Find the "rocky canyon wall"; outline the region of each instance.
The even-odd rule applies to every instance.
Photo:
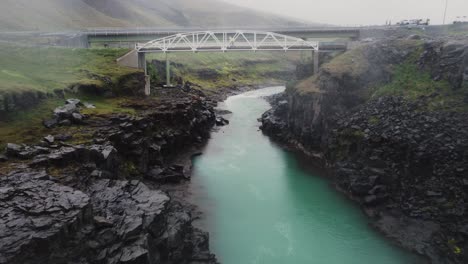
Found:
[[[468,182],[468,117],[466,113],[467,93],[468,42],[396,39],[363,44],[334,59],[322,67],[319,74],[287,89],[286,93],[272,100],[273,108],[262,116],[262,128],[265,133],[290,147],[301,149],[327,168],[338,189],[361,204],[366,213],[373,219],[376,226],[400,245],[427,257],[433,263],[466,263],[468,259],[468,240],[466,214],[468,197],[466,193]],[[414,79],[425,79],[413,85],[412,75],[400,82],[396,73],[401,65],[411,65],[399,72],[410,75],[409,69],[417,69]],[[397,90],[402,93],[380,93],[383,86],[387,90]]]

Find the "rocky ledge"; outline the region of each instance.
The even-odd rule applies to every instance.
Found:
[[[191,226],[196,214],[194,207],[185,198],[186,181],[190,179],[190,160],[207,139],[213,126],[227,124],[224,119],[216,117],[213,107],[215,103],[204,96],[202,92],[191,89],[175,90],[159,90],[154,98],[128,100],[124,107],[135,109],[135,114],[109,114],[88,116],[80,114],[81,103],[76,100],[68,100],[65,106],[56,109],[52,121],[43,123],[49,127],[66,125],[67,133],[46,135],[43,140],[34,145],[9,144],[0,164],[0,263],[193,263],[204,264],[217,263],[215,256],[210,253],[208,234]],[[80,122],[74,121],[79,114]]]

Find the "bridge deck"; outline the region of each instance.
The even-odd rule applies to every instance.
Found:
[[[125,28],[101,28],[89,29],[83,33],[89,36],[117,36],[124,35],[128,36],[141,35],[172,35],[180,33],[206,31],[212,30],[213,31],[233,31],[237,30],[244,31],[254,31],[273,32],[281,34],[292,33],[314,33],[321,34],[325,33],[336,34],[346,33],[355,36],[359,36],[360,32],[360,28],[346,28],[326,27],[322,28],[300,27],[294,27],[290,28],[286,27],[275,28],[269,27],[263,28],[245,28],[240,29],[224,28],[213,28],[209,29],[203,28],[170,28],[166,29],[156,28],[135,28],[131,29]]]

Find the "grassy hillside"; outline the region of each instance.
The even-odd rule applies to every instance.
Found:
[[[428,101],[428,106],[429,110],[445,110],[468,111],[468,106],[464,100],[468,93],[468,89],[453,89],[448,81],[445,80],[435,81],[431,78],[430,73],[419,69],[416,62],[409,60],[404,63],[395,67],[392,80],[390,83],[377,87],[373,95],[374,98],[386,95],[391,95],[402,96],[410,100],[414,100],[423,96],[428,96],[432,97]]]
[[[123,76],[137,72],[141,72],[140,70],[117,66],[116,59],[128,51],[123,49],[80,49],[48,48],[32,48],[0,45],[0,94],[0,149],[4,148],[6,142],[30,142],[38,140],[38,136],[50,132],[46,130],[42,124],[42,120],[50,117],[54,108],[64,103],[62,98],[54,97],[49,97],[36,100],[26,109],[18,106],[14,111],[2,111],[1,107],[6,103],[6,97],[20,98],[25,93],[39,92],[43,94],[51,93],[56,89],[64,89],[73,84],[92,84],[102,87],[106,86],[105,80],[109,80],[115,83]],[[76,97],[95,104],[100,112],[115,112],[128,111],[120,106],[121,98],[107,98],[78,94],[70,94],[66,97]]]
[[[286,25],[290,24],[297,25],[297,22],[277,16],[253,11],[225,3],[220,0],[122,0],[52,0],[42,1],[20,0],[1,0],[0,5],[0,31],[46,31],[78,29],[97,27],[160,27],[189,26],[194,27],[251,26]]]
[[[124,26],[129,25],[124,21],[116,19],[96,10],[82,1],[68,0],[53,0],[41,1],[19,0],[2,0],[0,3],[0,30],[4,31],[29,30],[66,29],[66,28],[91,27],[94,25],[111,26]]]
[[[466,100],[468,93],[468,87],[454,87],[447,78],[440,78],[436,80],[429,70],[421,66],[421,58],[425,51],[424,42],[417,40],[400,39],[384,43],[392,49],[382,49],[381,43],[377,44],[364,44],[354,48],[334,58],[329,62],[323,65],[320,73],[296,84],[290,88],[304,94],[311,93],[313,94],[335,92],[332,88],[340,87],[340,93],[346,90],[350,91],[362,99],[366,100],[383,96],[401,96],[408,100],[416,100],[425,97],[429,110],[456,110],[464,111],[468,110]],[[444,59],[457,64],[456,55],[452,55],[448,52],[433,60]],[[408,53],[401,58],[392,51],[402,50]],[[435,67],[439,64],[446,64],[446,62],[429,62],[430,66]],[[455,74],[459,70],[455,68],[451,74]]]
[[[0,95],[30,91],[51,92],[56,89],[63,89],[75,84],[90,84],[103,85],[102,79],[107,78],[116,83],[121,76],[133,73],[139,70],[118,66],[114,60],[126,53],[127,49],[72,49],[52,47],[23,47],[0,44]],[[175,53],[169,54],[170,61],[179,66],[173,67],[174,75],[183,76],[184,80],[194,82],[208,89],[224,86],[263,83],[287,71],[294,71],[295,63],[311,54],[298,52],[260,52],[256,53]],[[164,55],[150,55],[147,60],[165,60]],[[160,75],[165,76],[165,72],[160,72]]]
[[[74,49],[56,48],[52,47],[48,48],[32,48],[4,45],[0,45],[0,88],[0,95],[13,92],[17,93],[25,91],[34,91],[51,92],[55,89],[63,89],[74,83],[103,85],[98,77],[106,77],[115,82],[120,76],[137,71],[133,69],[121,67],[116,64],[115,59],[128,51],[123,49]]]
[[[123,76],[137,72],[141,72],[140,70],[117,66],[116,59],[128,51],[123,49],[69,49],[52,47],[46,48],[19,47],[0,44],[0,104],[6,105],[6,97],[21,97],[20,94],[33,92],[50,93],[57,89],[64,89],[75,84],[93,84],[99,87],[107,85],[104,80],[109,80],[115,84]],[[280,52],[270,53],[258,52],[260,53],[228,53],[170,54],[169,58],[176,65],[173,69],[176,76],[180,76],[186,81],[190,81],[200,85],[209,92],[214,91],[219,87],[223,87],[262,84],[273,81],[286,72],[293,70],[294,64],[301,59],[304,54],[298,52],[284,53]],[[41,123],[43,119],[50,117],[53,109],[58,106],[63,104],[63,100],[55,97],[42,100],[28,109],[18,107],[13,111],[2,111],[0,107],[0,149],[8,142],[25,142],[37,140],[37,136],[39,132],[47,133]],[[99,113],[128,111],[121,107],[121,101],[127,97],[106,98],[80,94],[68,94],[68,97],[76,97],[95,104]],[[148,59],[155,59],[163,61],[164,57],[157,56]],[[159,73],[164,77],[164,69]]]

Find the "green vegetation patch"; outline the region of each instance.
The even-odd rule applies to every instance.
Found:
[[[38,91],[49,93],[56,89],[63,89],[75,84],[93,84],[99,86],[105,85],[101,78],[110,78],[113,82],[117,82],[121,76],[133,73],[139,70],[118,66],[116,62],[117,58],[125,54],[129,50],[123,49],[70,49],[54,47],[33,47],[15,46],[0,44],[0,87],[0,94],[11,93],[20,93],[26,91]]]
[[[351,76],[359,76],[363,74],[367,71],[370,66],[369,60],[365,57],[365,52],[366,46],[364,45],[358,47],[339,55],[328,63],[325,64],[321,67],[327,72],[336,77],[341,77],[345,74]]]
[[[116,113],[123,113],[132,115],[136,113],[135,109],[122,106],[130,99],[125,97],[105,98],[97,96],[87,95],[82,95],[77,97],[84,102],[90,103],[96,106],[96,108],[87,109],[83,109],[80,111],[82,114],[95,115],[106,115]]]
[[[447,28],[449,35],[458,36],[468,36],[468,23],[464,22],[466,23],[461,23],[449,25]]]
[[[295,87],[295,88],[298,92],[303,94],[312,93],[319,93],[321,92],[319,84],[319,79],[318,75],[314,75],[314,76],[308,78],[297,83]]]
[[[368,124],[375,125],[376,125],[380,123],[382,121],[376,116],[371,116],[368,121],[370,123]]]
[[[47,129],[42,124],[43,119],[52,117],[52,110],[59,105],[64,103],[62,99],[46,99],[35,108],[34,111],[29,110],[17,111],[3,115],[0,121],[0,152],[4,149],[7,143],[31,143],[36,141],[48,133]]]
[[[93,85],[98,88],[110,85],[108,81],[117,84],[124,77],[140,71],[140,70],[125,67],[117,66],[116,59],[129,51],[124,49],[71,49],[52,47],[33,47],[15,46],[0,44],[0,99],[13,95],[21,97],[22,93],[51,93],[55,90],[60,90],[77,85]],[[35,142],[46,134],[54,131],[46,130],[42,124],[43,120],[52,117],[53,109],[64,104],[64,100],[52,97],[47,98],[43,100],[31,109],[1,112],[0,121],[0,149],[4,148],[5,144],[10,142],[21,143],[30,143]],[[132,109],[122,108],[120,104],[124,98],[107,99],[102,97],[93,97],[73,94],[66,97],[76,97],[97,105],[96,109],[83,110],[87,114],[105,114],[119,112],[132,113]]]
[[[330,146],[331,151],[329,153],[331,159],[336,161],[343,160],[356,152],[359,147],[359,145],[365,137],[365,133],[358,129],[347,128],[340,131],[336,134],[336,142]]]
[[[0,119],[0,152],[4,149],[7,143],[36,143],[45,136],[49,134],[56,134],[67,133],[74,136],[72,143],[79,144],[89,142],[92,135],[86,129],[86,127],[77,126],[63,127],[59,127],[52,129],[47,129],[42,125],[43,120],[52,118],[54,109],[59,106],[64,105],[65,100],[57,98],[50,98],[44,100],[32,109],[22,110],[3,114]],[[107,98],[97,96],[79,95],[68,95],[67,98],[78,98],[83,101],[95,105],[96,109],[82,109],[80,113],[95,116],[103,116],[114,113],[135,114],[135,109],[122,106],[130,99],[125,97]]]
[[[430,73],[427,71],[419,69],[416,63],[410,60],[395,67],[393,77],[391,82],[376,89],[372,97],[374,98],[386,95],[401,96],[410,100],[414,100],[428,95],[428,110],[451,110],[464,111],[468,110],[468,106],[463,101],[468,93],[468,88],[457,89],[453,89],[448,81],[444,80],[436,81],[432,79]]]

